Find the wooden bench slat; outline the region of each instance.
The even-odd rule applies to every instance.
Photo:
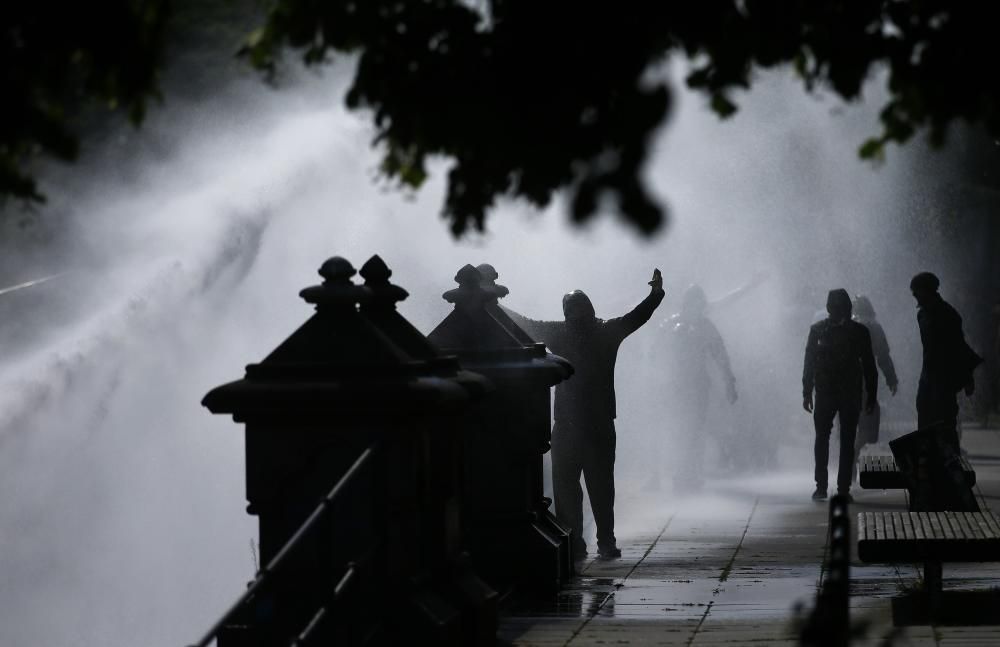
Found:
[[[940,513],[936,512],[928,513],[939,537],[942,533],[944,537],[948,539],[954,539],[954,535],[951,530],[949,525]]]
[[[944,515],[945,518],[951,526],[956,539],[961,540],[972,539],[971,534],[967,533],[965,525],[962,523],[962,519],[951,512],[945,512]]]
[[[879,540],[885,540],[885,523],[884,518],[881,514],[876,517],[876,538]]]
[[[995,517],[991,511],[984,514],[984,521],[986,522],[996,535],[1000,536],[1000,524]]]
[[[990,539],[992,535],[985,524],[985,521],[978,516],[973,516],[971,523],[975,525],[974,531],[975,529],[977,532],[977,537],[980,539]]]
[[[906,539],[916,539],[916,536],[909,513],[900,513],[900,520],[904,529],[904,535]]]
[[[928,540],[943,539],[944,535],[940,522],[937,518],[936,513],[927,512],[925,518],[925,522],[927,525],[926,532]]]
[[[962,527],[965,538],[969,541],[975,541],[978,537],[976,529],[972,523],[970,523],[969,516],[963,513],[957,515],[955,518]]]
[[[957,540],[959,541],[965,538],[964,533],[958,521],[951,512],[939,512],[938,514],[945,532],[949,539]]]
[[[914,528],[914,534],[917,539],[925,539],[926,537],[922,524],[917,513],[912,513],[908,513],[911,524]]]
[[[970,516],[966,514],[958,515],[958,519],[964,530],[966,537],[970,540],[974,540],[983,538],[981,531],[978,530],[978,525],[971,521]]]
[[[974,517],[985,537],[985,538],[990,539],[1000,538],[1000,535],[991,528],[987,520],[990,515],[988,513],[983,515],[978,515]]]

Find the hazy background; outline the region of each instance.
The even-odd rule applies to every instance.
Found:
[[[679,91],[674,116],[657,139],[647,178],[671,209],[671,225],[656,238],[643,240],[609,216],[588,229],[572,229],[560,203],[541,214],[515,202],[500,205],[486,233],[455,242],[438,216],[446,164],[438,164],[431,180],[417,195],[402,194],[373,180],[378,161],[364,114],[350,116],[341,107],[343,68],[320,74],[290,71],[276,91],[249,77],[234,81],[210,101],[171,99],[124,145],[113,138],[93,146],[77,166],[48,169],[44,186],[51,201],[22,227],[11,204],[1,227],[0,286],[63,271],[58,279],[0,300],[0,645],[183,645],[197,638],[241,590],[254,571],[255,520],[244,513],[242,428],[201,408],[200,399],[214,385],[241,377],[245,364],[259,360],[312,313],[296,293],[319,279],[315,271],[328,256],[343,255],[359,267],[374,252],[382,256],[411,295],[399,309],[426,334],[450,308],[440,297],[464,263],[492,263],[511,292],[504,304],[534,318],[561,318],[560,295],[577,287],[589,293],[600,317],[620,316],[645,297],[653,267],[662,269],[668,295],[652,321],[623,345],[618,364],[618,479],[622,500],[643,502],[651,513],[673,500],[670,487],[644,494],[644,482],[654,468],[669,478],[674,436],[664,381],[662,320],[678,310],[683,288],[698,281],[713,299],[743,284],[757,272],[769,277],[756,291],[712,315],[728,346],[741,398],[734,408],[725,404],[721,388],[713,395],[707,474],[718,481],[735,472],[718,464],[718,443],[772,452],[805,498],[811,491],[811,420],[800,408],[801,355],[808,327],[832,287],[870,294],[892,345],[902,384],[889,417],[910,418],[920,353],[908,278],[924,268],[936,271],[950,300],[960,279],[946,231],[935,238],[932,215],[946,208],[939,197],[945,157],[929,157],[919,141],[875,169],[856,159],[857,146],[876,129],[877,83],[865,105],[846,107],[832,98],[804,95],[787,70],[761,76],[734,119],[721,123],[704,108],[702,98]]]

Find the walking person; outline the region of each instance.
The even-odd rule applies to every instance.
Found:
[[[852,302],[846,290],[836,289],[829,292],[826,306],[828,317],[810,326],[805,352],[802,382],[803,388],[803,409],[813,414],[815,433],[814,451],[816,488],[812,496],[814,500],[827,499],[829,443],[834,417],[839,419],[840,454],[838,463],[837,484],[838,493],[851,499],[850,490],[855,455],[854,450],[857,427],[862,408],[862,389],[866,395],[864,403],[864,413],[873,413],[877,395],[877,375],[870,334],[865,326],[851,319]]]
[[[910,288],[918,307],[917,319],[923,351],[923,355],[916,402],[919,429],[934,428],[940,433],[942,441],[956,453],[960,453],[960,441],[958,435],[958,406],[956,393],[963,390],[970,398],[975,390],[973,371],[983,360],[968,346],[964,335],[961,316],[938,292],[940,281],[932,272],[922,272],[912,278]]]

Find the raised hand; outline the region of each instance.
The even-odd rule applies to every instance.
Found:
[[[662,276],[660,270],[656,268],[653,273],[652,279],[647,283],[655,289],[662,290],[663,281]]]

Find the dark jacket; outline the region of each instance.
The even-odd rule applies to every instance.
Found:
[[[809,332],[805,353],[802,383],[804,397],[811,397],[814,387],[818,394],[859,397],[864,387],[870,402],[874,401],[877,391],[877,372],[872,348],[871,335],[865,326],[850,319],[838,324],[828,318],[812,325]]]
[[[919,308],[917,318],[923,350],[923,358],[920,382],[926,385],[932,385],[955,392],[963,388],[972,378],[973,369],[983,360],[966,344],[962,327],[962,318],[955,309],[937,294],[930,301]]]
[[[584,424],[589,420],[613,420],[616,416],[616,402],[614,386],[614,374],[618,348],[624,339],[648,321],[664,297],[663,290],[654,290],[637,306],[624,316],[607,320],[596,318],[578,326],[562,321],[536,321],[504,308],[509,315],[535,339],[545,343],[550,351],[570,361],[576,371],[572,377],[556,386],[554,414],[556,420]]]

